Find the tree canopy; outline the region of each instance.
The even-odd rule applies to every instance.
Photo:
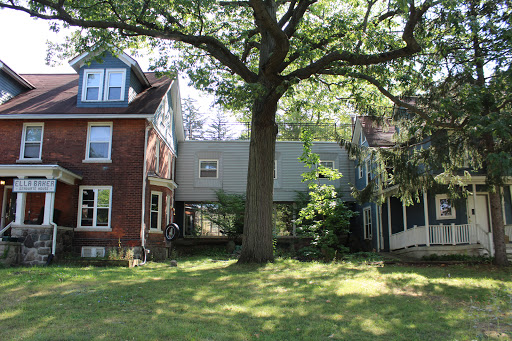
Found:
[[[397,87],[402,81],[384,77],[399,71],[401,75],[407,75],[406,69],[414,69],[414,65],[405,61],[420,52],[427,32],[423,27],[422,20],[428,10],[436,4],[431,0],[416,1],[390,0],[258,0],[236,1],[201,0],[136,0],[128,2],[119,0],[100,1],[32,0],[28,1],[0,0],[0,7],[24,11],[36,17],[52,21],[52,27],[58,30],[58,23],[81,28],[72,35],[66,44],[55,50],[70,55],[89,50],[93,45],[97,48],[116,46],[122,49],[146,47],[161,54],[155,65],[156,70],[185,70],[196,87],[215,93],[217,101],[229,109],[250,111],[252,120],[243,247],[239,262],[264,262],[272,260],[272,224],[273,162],[277,131],[276,116],[279,100],[302,82],[318,80],[327,83],[345,84],[362,80],[372,82],[376,74],[386,79],[386,86]]]

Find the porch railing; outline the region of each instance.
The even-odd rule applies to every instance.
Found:
[[[390,240],[390,249],[394,250],[417,246],[452,245],[475,244],[481,244],[484,249],[490,251],[489,233],[485,231],[477,225],[469,224],[464,224],[458,225],[454,224],[448,225],[438,224],[440,225],[429,225],[427,230],[424,226],[414,226],[413,228],[391,235]]]
[[[10,223],[1,230],[0,231],[0,237],[2,237],[6,231],[10,228],[13,222]]]

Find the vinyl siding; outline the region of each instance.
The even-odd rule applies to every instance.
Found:
[[[107,53],[102,62],[93,61],[88,65],[86,64],[80,68],[77,99],[77,107],[87,107],[91,108],[104,107],[127,107],[130,99],[132,99],[136,96],[136,92],[141,91],[142,86],[131,70],[132,69],[119,59],[113,56],[109,53]],[[110,69],[126,69],[126,75],[123,101],[106,101],[84,102],[82,100],[82,93],[84,77],[84,70],[99,69],[103,70]],[[103,93],[108,79],[104,73],[103,82]]]
[[[23,87],[2,70],[0,70],[0,104],[4,103],[13,97],[14,97],[23,92]]]
[[[177,160],[176,179],[178,186],[176,193],[176,201],[197,202],[212,201],[216,199],[215,194],[216,190],[222,189],[228,193],[245,193],[249,150],[249,141],[183,141],[178,145],[179,156]],[[307,170],[297,159],[302,153],[302,142],[276,142],[277,178],[274,182],[274,201],[287,202],[294,201],[298,191],[307,191],[307,184],[302,182],[301,174]],[[353,163],[348,157],[347,152],[339,147],[335,142],[316,142],[313,147],[313,152],[318,153],[321,160],[331,160],[335,162],[335,167],[341,171],[344,176],[339,180],[331,182],[337,188],[341,188],[344,200],[351,200],[349,183],[353,183]],[[218,179],[199,179],[199,161],[203,159],[214,159],[219,160]],[[321,182],[328,182],[326,179]]]

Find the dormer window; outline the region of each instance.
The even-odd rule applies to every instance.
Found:
[[[125,70],[107,70],[107,83],[106,81],[107,86],[105,96],[105,100],[112,101],[116,101],[123,100],[124,90],[123,92],[125,80]]]
[[[84,74],[84,88],[82,98],[83,101],[100,101],[101,99],[100,95],[102,94],[103,76],[103,70],[86,70]]]
[[[99,101],[124,101],[124,91],[126,75],[126,69],[91,69],[84,71],[84,79],[82,95],[82,101],[86,102]]]

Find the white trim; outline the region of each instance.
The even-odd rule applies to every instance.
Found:
[[[152,232],[158,231],[162,232],[162,192],[156,191],[151,191],[150,202],[150,218],[149,231]],[[152,213],[155,213],[153,212],[157,212],[158,216],[157,224],[157,228],[152,228]],[[153,197],[154,195],[158,196],[158,204],[157,211],[152,210],[153,201]]]
[[[171,197],[168,193],[166,196],[166,219],[167,225],[171,223],[170,215],[171,209]]]
[[[87,135],[86,150],[85,158],[82,162],[100,162],[111,161],[112,142],[113,130],[113,122],[89,122],[88,125]],[[107,125],[110,129],[110,134],[109,141],[100,141],[104,143],[107,142],[109,143],[108,154],[107,158],[90,158],[89,156],[90,150],[90,146],[91,140],[90,142],[91,128],[94,127],[106,127]]]
[[[372,227],[373,229],[372,222],[372,212],[371,207],[365,207],[367,208],[363,208],[363,223],[364,239],[367,240],[371,240],[372,238]]]
[[[10,76],[23,86],[29,89],[35,89],[35,86],[34,86],[29,82],[21,76],[11,69],[11,68],[1,61],[0,62],[0,69],[2,70]]]
[[[148,176],[149,181],[150,185],[152,185],[161,187],[165,187],[171,190],[173,190],[177,188],[178,186],[174,181],[170,179],[166,179],[152,176]]]
[[[78,216],[77,217],[77,231],[111,231],[112,224],[111,220],[112,212],[112,186],[79,186]],[[98,203],[97,204],[98,196],[98,190],[109,190],[109,196],[108,219],[108,226],[96,226]],[[92,226],[82,226],[81,223],[82,219],[83,199],[83,190],[94,190],[94,199],[92,207],[87,207],[93,209]]]
[[[357,178],[362,179],[364,175],[362,166],[360,165],[358,165],[358,173],[359,177]]]
[[[319,160],[318,166],[319,164],[320,166],[322,162],[325,163],[330,163],[328,162],[332,163],[332,167],[327,167],[329,166],[322,165],[323,167],[328,168],[334,170],[335,168],[335,161],[333,160]],[[319,174],[318,177],[321,178],[325,179],[328,177],[322,176]]]
[[[42,147],[44,139],[43,140],[44,132],[44,123],[42,122],[31,122],[23,124],[22,137],[20,149],[20,153],[19,160],[16,161],[40,162],[42,158]],[[28,158],[24,155],[26,139],[26,131],[27,127],[41,127],[41,139],[39,142],[40,146],[39,151],[39,157],[37,158]]]
[[[105,72],[105,84],[103,97],[103,101],[108,102],[115,102],[124,101],[125,94],[126,76],[126,69],[106,69]],[[110,100],[108,99],[109,95],[110,86],[109,81],[110,83],[110,74],[112,74],[113,73],[121,73],[122,75],[120,98],[118,99],[114,99]]]
[[[156,137],[155,148],[155,172],[156,174],[160,174],[159,169],[160,171],[160,140],[157,135]]]
[[[198,177],[204,179],[218,179],[219,175],[219,160],[217,159],[199,159],[199,163],[198,161],[199,166],[199,170]],[[215,177],[202,177],[201,174],[201,163],[204,162],[216,162],[216,172]]]
[[[83,75],[82,89],[81,100],[83,102],[100,102],[103,100],[103,96],[104,74],[104,69],[85,69]],[[98,98],[96,99],[87,99],[87,89],[88,89],[87,85],[88,75],[90,75],[91,74],[97,74],[100,76],[98,90]]]
[[[74,185],[76,180],[81,180],[82,176],[76,174],[60,166],[56,165],[23,164],[21,165],[0,165],[0,177],[45,177],[49,179],[55,179],[59,176],[58,180],[70,185]]]
[[[371,162],[370,160],[366,160],[365,163],[366,174],[365,181],[367,187],[370,182],[371,178]]]
[[[278,176],[278,168],[277,159],[275,159],[274,162],[273,178],[275,180],[277,180]]]
[[[150,119],[154,117],[154,113],[142,114],[126,114],[122,113],[116,114],[72,114],[65,113],[61,114],[50,114],[40,113],[34,114],[28,113],[26,114],[0,114],[0,120],[7,119],[43,119],[47,120],[50,119],[116,119],[121,118],[146,119]]]
[[[456,213],[454,205],[453,207],[453,202],[450,202],[451,214],[449,215],[442,216],[441,213],[440,208],[441,200],[449,200],[448,195],[444,194],[438,194],[435,196],[436,212],[436,218],[437,220],[441,220],[456,219]]]
[[[11,185],[4,185],[3,196],[2,204],[1,208],[2,210],[0,213],[0,229],[3,229],[7,224],[5,223],[6,215],[5,215],[7,207],[8,197],[7,192],[8,194],[8,189],[11,189],[11,194],[13,186]]]

